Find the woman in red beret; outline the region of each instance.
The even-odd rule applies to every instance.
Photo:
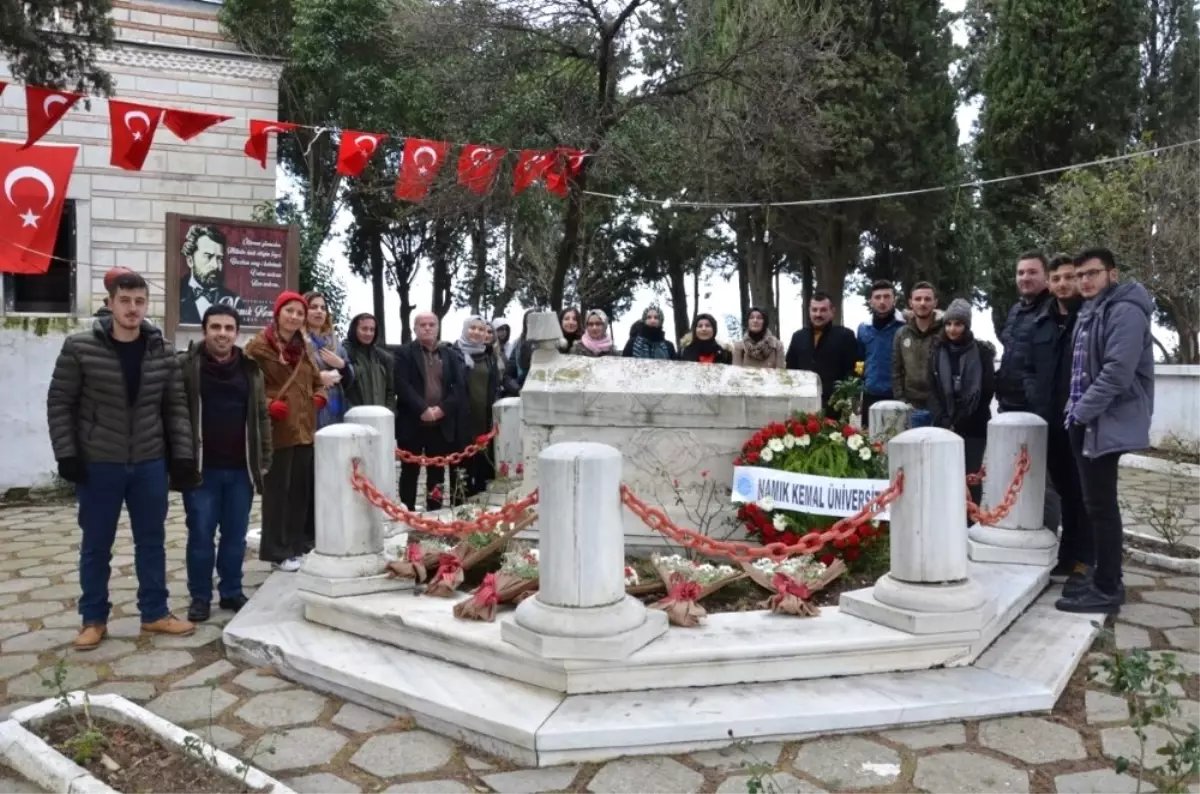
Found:
[[[314,490],[314,440],[318,413],[327,400],[313,353],[303,332],[308,308],[305,299],[298,293],[285,291],[274,302],[273,323],[246,344],[245,354],[257,362],[263,373],[269,413],[272,421],[273,455],[272,464],[263,480],[262,525],[259,559],[273,563],[279,570],[292,572],[299,569],[303,555],[312,549],[315,541]]]

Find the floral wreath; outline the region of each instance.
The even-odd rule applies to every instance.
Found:
[[[887,479],[887,465],[883,445],[868,441],[859,428],[819,414],[798,414],[783,422],[774,422],[762,428],[744,444],[740,456],[734,460],[734,466],[752,466],[796,473],[848,479]],[[780,542],[791,545],[811,531],[827,529],[839,520],[835,517],[777,510],[770,496],[759,501],[745,504],[738,508],[738,518],[744,523],[748,536],[764,543]],[[863,525],[855,535],[826,545],[814,555],[826,566],[841,558],[852,570],[862,555],[862,550],[886,538],[887,522],[870,522]]]

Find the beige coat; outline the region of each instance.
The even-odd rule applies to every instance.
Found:
[[[774,368],[781,369],[785,368],[785,350],[781,341],[771,335],[770,337],[772,352],[763,360],[757,360],[746,356],[744,340],[739,340],[733,347],[733,357],[732,362],[734,366],[741,366],[753,368]]]

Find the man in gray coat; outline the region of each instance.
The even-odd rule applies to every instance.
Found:
[[[1119,283],[1116,259],[1109,249],[1095,248],[1083,251],[1075,258],[1076,274],[1084,303],[1076,324],[1065,424],[1079,471],[1085,508],[1092,527],[1096,563],[1092,575],[1064,594],[1055,606],[1067,612],[1116,614],[1124,600],[1122,577],[1123,529],[1117,494],[1118,465],[1121,454],[1147,448],[1153,407],[1154,377],[1151,325],[1154,303],[1146,289],[1138,282]]]
[[[168,472],[182,482],[196,479],[193,431],[185,399],[181,372],[174,351],[158,329],[144,319],[149,301],[147,284],[139,274],[128,272],[115,276],[108,290],[111,315],[95,318],[91,330],[68,336],[56,361],[47,399],[50,439],[61,477],[76,485],[81,530],[79,579],[82,592],[78,604],[83,626],[73,645],[78,650],[92,650],[104,639],[111,606],[109,599],[110,558],[122,507],[127,508],[135,546],[135,569],[138,581],[137,601],[143,632],[181,636],[194,633],[195,625],[171,616],[168,606],[164,525],[168,507]]]

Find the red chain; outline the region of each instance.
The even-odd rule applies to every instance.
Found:
[[[396,458],[406,463],[438,468],[457,465],[486,449],[489,443],[495,438],[499,431],[499,426],[494,426],[490,431],[477,437],[475,442],[458,452],[440,456],[423,456],[397,447],[395,451]]]
[[[493,533],[500,524],[518,522],[526,511],[538,503],[538,491],[534,490],[524,499],[508,503],[496,511],[483,513],[473,521],[456,520],[450,521],[441,521],[429,518],[392,502],[361,472],[359,460],[354,460],[351,478],[353,489],[362,494],[372,504],[383,511],[390,519],[403,522],[413,529],[431,535],[464,537],[477,532]]]
[[[1023,445],[1015,467],[1014,475],[1002,502],[989,510],[984,510],[974,503],[968,490],[966,498],[968,517],[977,524],[991,526],[1006,517],[1014,506],[1022,488],[1024,479],[1031,467],[1031,461],[1026,447]],[[981,469],[978,480],[982,481],[985,472]],[[968,475],[968,484],[977,484],[971,482],[971,476]]]
[[[968,473],[966,476],[967,487],[980,485],[986,477],[986,465],[981,465],[980,470],[976,473],[972,474]]]
[[[873,520],[886,507],[897,499],[903,490],[903,472],[899,471],[888,488],[878,494],[853,516],[841,519],[827,530],[809,532],[792,545],[776,542],[762,546],[740,541],[722,541],[674,524],[663,509],[651,506],[637,497],[627,485],[621,484],[621,498],[623,503],[650,528],[665,535],[678,544],[709,556],[722,557],[741,562],[747,562],[761,558],[769,558],[777,562],[799,554],[814,554],[828,544],[856,535],[863,525]]]

